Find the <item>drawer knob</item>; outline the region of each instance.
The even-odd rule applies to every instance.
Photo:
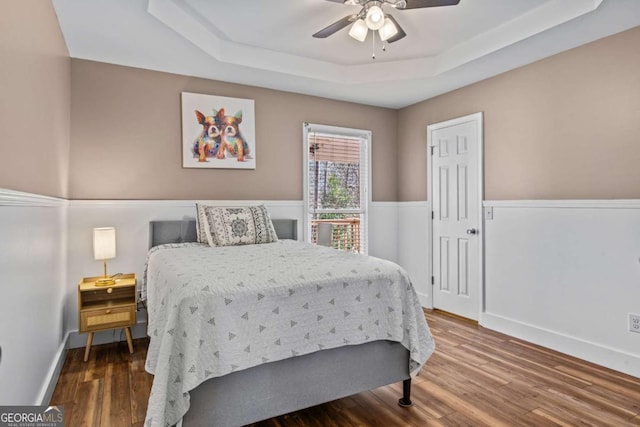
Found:
[[[108,288],[107,291],[108,294],[111,294],[113,292],[113,288]]]
[[[111,310],[106,310],[106,314],[111,314]]]

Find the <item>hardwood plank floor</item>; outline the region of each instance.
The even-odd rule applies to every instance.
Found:
[[[640,379],[626,375],[529,343],[480,327],[475,324],[437,312],[425,311],[426,316],[436,341],[436,351],[413,383],[412,392],[413,408],[400,408],[396,403],[401,394],[401,383],[395,384],[254,424],[251,427],[332,426],[614,426],[640,426]],[[93,347],[88,363],[82,361],[83,349],[69,350],[50,404],[65,406],[65,426],[139,427],[143,425],[152,378],[144,369],[148,340],[134,340],[134,355],[129,355],[126,342]]]

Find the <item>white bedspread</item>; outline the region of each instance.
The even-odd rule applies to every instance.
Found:
[[[148,332],[151,338],[145,369],[155,375],[144,425],[161,426],[176,424],[189,408],[189,391],[208,379],[269,362],[346,345],[354,345],[376,340],[398,341],[411,352],[409,372],[415,376],[434,350],[434,343],[416,294],[406,273],[397,265],[388,261],[293,241],[281,241],[269,244],[223,247],[214,248],[198,244],[165,245],[150,250],[146,281],[149,319]]]

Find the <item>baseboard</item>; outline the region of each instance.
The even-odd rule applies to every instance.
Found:
[[[93,338],[92,345],[98,345],[126,341],[126,336],[123,329],[116,329],[112,330],[95,332]],[[86,346],[87,334],[85,333],[80,333],[76,330],[69,333],[68,348],[80,348]],[[140,322],[131,327],[132,337],[134,339],[144,338],[147,337],[147,326],[146,322]]]
[[[40,392],[37,400],[33,405],[49,405],[52,396],[58,381],[65,359],[67,349],[85,347],[86,343],[86,334],[81,334],[77,331],[71,331],[66,333],[65,337],[57,351],[45,381]],[[122,330],[112,330],[108,331],[98,332],[94,334],[93,345],[98,345],[127,340]],[[146,322],[140,322],[131,328],[133,339],[143,338],[147,336],[146,331],[147,327]]]
[[[423,308],[432,309],[433,309],[433,305],[432,307],[431,301],[428,294],[424,294],[419,292],[416,292],[419,299],[420,303]]]
[[[49,405],[52,396],[59,378],[65,359],[67,349],[85,347],[86,343],[86,334],[81,334],[77,331],[69,331],[65,336],[57,351],[49,371],[38,398],[34,405]],[[93,345],[98,345],[127,340],[122,330],[113,330],[108,331],[97,332],[94,334]],[[146,322],[140,322],[131,328],[133,339],[143,338],[147,336],[146,331],[147,327]]]
[[[566,335],[512,319],[489,313],[483,312],[480,318],[480,325],[484,327],[564,353],[635,377],[640,377],[640,356],[628,353],[574,337]]]
[[[65,359],[66,351],[69,337],[69,333],[67,332],[58,349],[56,354],[41,390],[38,398],[34,405],[49,405],[52,396],[59,378]]]

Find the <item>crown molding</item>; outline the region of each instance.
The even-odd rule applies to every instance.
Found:
[[[357,65],[348,65],[291,54],[236,42],[219,36],[224,34],[213,22],[207,21],[205,25],[203,16],[198,16],[180,0],[148,0],[147,12],[169,28],[217,60],[225,63],[330,82],[350,85],[390,81],[425,79],[439,75],[476,60],[596,10],[603,0],[574,1],[551,0],[494,28],[473,37],[433,56],[391,61],[370,62]]]

